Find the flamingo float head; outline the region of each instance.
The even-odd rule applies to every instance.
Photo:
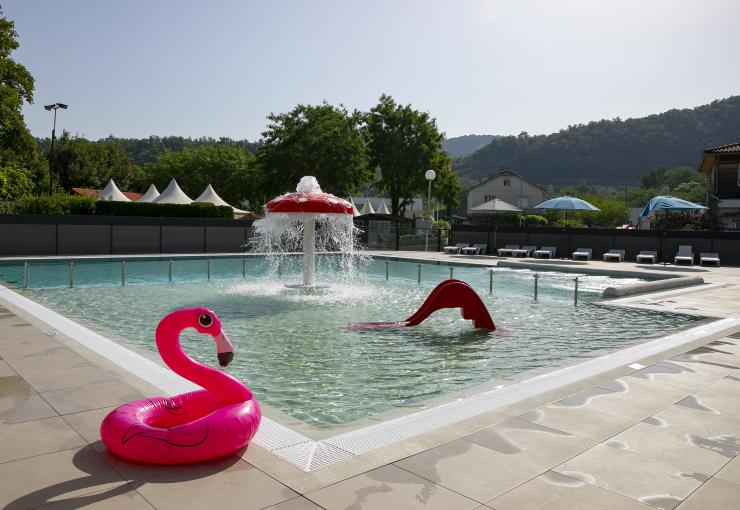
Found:
[[[214,312],[206,308],[194,308],[188,311],[192,313],[193,323],[192,325],[199,333],[212,335],[217,347],[217,356],[220,366],[225,367],[229,365],[234,356],[234,347],[223,330],[219,319]]]

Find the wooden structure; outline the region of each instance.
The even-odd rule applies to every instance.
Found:
[[[716,226],[729,229],[735,229],[740,228],[740,142],[737,143],[704,149],[698,170],[708,176],[708,205],[710,209],[710,217]]]

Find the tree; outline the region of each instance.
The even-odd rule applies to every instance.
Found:
[[[56,151],[56,178],[60,187],[67,192],[73,187],[80,187],[103,188],[111,177],[121,190],[141,190],[144,175],[141,169],[133,164],[130,158],[117,143],[110,141],[104,141],[100,143],[92,142],[80,137],[74,137],[65,131],[59,139]]]
[[[441,145],[444,135],[438,131],[435,120],[428,113],[415,110],[409,105],[399,105],[389,96],[384,94],[380,97],[379,102],[366,116],[366,134],[369,151],[371,168],[380,168],[380,180],[375,183],[380,192],[389,193],[393,215],[403,215],[415,195],[422,193],[426,189],[425,170],[434,169],[439,174],[449,169],[449,159],[446,153],[442,151]],[[437,190],[438,196],[448,195],[438,184]],[[441,181],[441,185],[452,185],[452,178]]]
[[[641,181],[642,187],[647,188],[657,188],[663,185],[663,178],[668,169],[662,166],[658,166],[651,169],[641,175]]]
[[[501,165],[542,185],[574,185],[584,178],[589,184],[614,185],[638,185],[642,171],[661,165],[670,168],[686,165],[695,166],[703,148],[736,142],[740,127],[740,96],[735,96],[691,109],[672,110],[642,118],[601,120],[583,125],[576,125],[548,135],[499,136],[471,155],[455,162],[454,168],[462,176],[474,179],[490,177]]]
[[[685,166],[668,169],[663,175],[661,182],[662,185],[672,191],[682,184],[687,183],[697,183],[705,185],[706,181],[706,177],[694,168]]]
[[[703,204],[706,202],[707,194],[707,189],[705,184],[700,182],[683,182],[685,183],[678,184],[672,191],[673,196],[696,203]]]
[[[31,173],[27,169],[17,166],[12,163],[7,163],[3,166],[0,166],[0,200],[15,200],[32,193],[34,189],[34,185]]]
[[[17,33],[14,28],[14,23],[3,17],[0,9],[0,158],[5,161],[14,161],[29,164],[37,158],[36,143],[26,127],[21,110],[24,101],[33,102],[34,79],[26,68],[12,59],[9,55],[20,46],[17,41]]]
[[[302,176],[309,175],[315,176],[324,190],[342,196],[348,196],[361,185],[368,182],[373,177],[368,168],[367,152],[360,128],[362,117],[358,112],[349,113],[343,106],[335,107],[325,102],[318,106],[298,105],[289,113],[268,115],[269,124],[263,135],[263,145],[257,152],[257,163],[259,167],[261,189],[266,198],[288,191],[292,191]]]
[[[161,155],[152,163],[145,165],[146,178],[152,181],[162,191],[174,177],[185,193],[194,199],[210,184],[221,197],[234,207],[240,207],[245,199],[253,203],[259,198],[255,193],[254,180],[254,156],[234,146],[214,144],[191,149],[186,148],[178,152],[167,151]]]
[[[0,199],[13,199],[32,192],[34,188],[32,178],[38,174],[43,175],[44,165],[39,162],[36,142],[28,130],[21,112],[24,101],[33,103],[34,79],[26,68],[9,57],[13,51],[19,47],[13,22],[4,18],[0,8]]]
[[[586,196],[586,200],[590,202],[601,210],[599,211],[579,213],[585,224],[593,227],[610,228],[625,224],[629,218],[629,212],[625,206],[624,201],[607,199],[596,196]]]
[[[447,209],[447,216],[452,216],[452,210],[460,206],[460,197],[462,190],[457,174],[449,167],[443,168],[438,172],[436,177],[432,184],[432,195],[437,198],[439,202],[445,205]],[[434,165],[438,169],[443,163],[438,163]]]

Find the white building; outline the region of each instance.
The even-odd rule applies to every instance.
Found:
[[[471,188],[467,195],[467,210],[469,215],[471,209],[491,200],[498,199],[515,206],[525,211],[531,210],[537,205],[544,201],[544,189],[536,184],[508,170],[502,170],[492,178]]]

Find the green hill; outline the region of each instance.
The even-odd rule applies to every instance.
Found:
[[[740,96],[733,96],[691,109],[676,109],[642,118],[604,120],[571,126],[554,134],[530,136],[526,133],[515,136],[497,137],[490,143],[471,155],[456,162],[453,168],[467,181],[478,182],[495,175],[502,166],[542,185],[574,185],[583,181],[590,185],[639,185],[641,173],[656,166],[674,167],[687,165],[696,167],[702,148],[740,141]]]
[[[497,136],[493,135],[477,135],[471,134],[447,139],[442,142],[442,149],[452,158],[464,157],[472,154],[476,151],[488,144]]]

